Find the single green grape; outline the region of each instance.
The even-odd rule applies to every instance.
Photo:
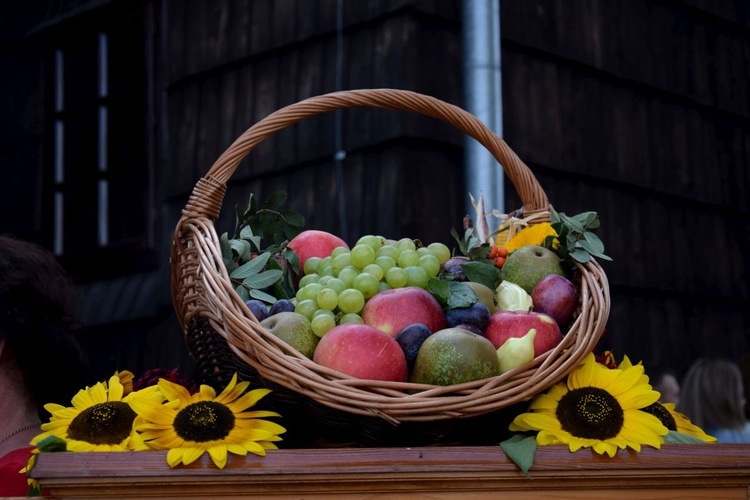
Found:
[[[400,251],[409,250],[416,250],[416,245],[414,241],[412,239],[408,238],[403,238],[399,240],[398,240],[396,245]]]
[[[360,291],[366,299],[371,297],[377,293],[379,289],[378,286],[379,281],[374,275],[367,273],[363,272],[356,277],[353,282],[353,288]]]
[[[368,265],[363,268],[362,273],[370,274],[376,277],[378,281],[382,280],[384,276],[384,271],[377,263],[373,263]]]
[[[299,287],[302,288],[309,284],[314,283],[318,283],[320,276],[316,273],[311,273],[301,277],[299,281]]]
[[[414,286],[422,288],[427,288],[428,280],[428,276],[426,272],[422,267],[416,266],[409,266],[403,269],[407,274],[407,286]]]
[[[385,279],[387,284],[393,288],[402,288],[406,286],[408,281],[408,276],[405,270],[399,267],[394,267],[385,272]]]
[[[322,337],[328,332],[336,326],[336,322],[334,318],[324,314],[312,318],[311,323],[312,330],[318,337]]]
[[[415,250],[403,250],[399,256],[397,263],[399,267],[404,268],[411,266],[417,266],[419,263],[419,256]]]
[[[355,247],[358,245],[362,244],[370,246],[373,250],[377,251],[380,248],[385,244],[385,240],[382,236],[370,235],[365,235],[360,238],[356,243]]]
[[[391,268],[397,266],[396,261],[392,257],[388,256],[378,256],[375,261],[375,265],[379,266],[384,274]]]
[[[305,316],[308,320],[312,319],[314,313],[319,309],[316,302],[314,300],[306,299],[307,300],[302,300],[296,304],[294,312]]]
[[[334,310],[338,304],[338,293],[334,290],[330,288],[323,288],[317,295],[316,299],[318,306],[322,309]]]
[[[331,280],[336,278],[332,276],[326,275],[319,277],[318,283],[324,287],[325,288],[330,281]]]
[[[342,270],[351,264],[351,252],[342,252],[332,259],[331,264],[331,268],[334,276],[338,276],[341,271]]]
[[[317,267],[322,260],[322,258],[318,257],[309,257],[305,262],[303,268],[304,275],[308,275],[316,272]]]
[[[347,267],[340,272],[337,277],[340,280],[345,284],[345,288],[351,288],[354,278],[360,273],[352,267]]]
[[[339,294],[348,287],[342,279],[335,277],[331,277],[331,279],[326,282],[324,286],[327,288],[333,289],[337,294]]]
[[[419,259],[419,267],[422,267],[426,272],[428,278],[437,276],[441,268],[441,265],[437,257],[433,253],[428,255],[422,255]]]
[[[415,250],[420,257],[426,255],[434,255],[434,253],[427,247],[420,247]]]
[[[379,292],[380,292],[392,289],[392,288],[388,283],[384,281],[380,281],[379,284]]]
[[[323,315],[327,315],[334,319],[334,321],[337,317],[335,313],[331,310],[327,309],[319,309],[313,313],[312,317],[315,318],[316,316]]]
[[[330,267],[332,259],[329,255],[328,257],[323,258],[318,264],[316,271],[319,274],[321,274],[321,270],[327,267]]]
[[[355,323],[360,324],[364,324],[364,322],[360,315],[355,313],[348,313],[342,315],[339,319],[339,324]]]
[[[349,251],[350,250],[346,247],[342,246],[336,246],[332,251],[330,256],[331,258],[332,259],[343,253],[348,253]]]
[[[384,245],[376,251],[376,258],[386,256],[391,258],[395,261],[397,260],[399,255],[402,251],[397,247],[393,245],[387,244]]]
[[[364,308],[365,302],[365,298],[361,291],[351,288],[350,288],[343,291],[339,296],[339,301],[338,306],[340,311],[345,314],[350,313],[359,313]]]
[[[301,295],[302,300],[316,300],[317,296],[324,287],[319,283],[311,283],[302,288],[302,297]]]
[[[441,265],[445,263],[451,256],[451,252],[449,248],[444,244],[439,242],[435,242],[428,245],[428,247],[435,255],[438,259]]]
[[[374,263],[376,255],[375,254],[375,250],[370,246],[365,244],[355,245],[350,254],[351,256],[350,263],[355,266],[361,269],[370,264]]]

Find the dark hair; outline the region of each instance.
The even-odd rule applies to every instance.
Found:
[[[71,397],[85,385],[87,362],[86,357],[73,333],[78,325],[73,319],[71,309],[73,305],[74,289],[66,273],[52,253],[39,245],[19,240],[9,236],[0,235],[0,337],[5,337],[6,345],[21,371],[32,398],[37,405],[43,418],[47,416],[41,405],[52,402],[69,406]]]
[[[693,423],[707,431],[721,428],[732,429],[742,428],[745,422],[745,417],[742,405],[743,393],[743,386],[741,373],[737,365],[729,360],[703,358],[698,360],[690,367],[683,382],[680,401],[677,406],[677,410],[687,415]]]

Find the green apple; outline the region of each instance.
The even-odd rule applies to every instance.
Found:
[[[315,350],[320,339],[313,331],[310,321],[304,316],[298,313],[292,312],[280,312],[261,321],[260,324],[269,332],[284,341],[305,356],[312,359]]]
[[[502,269],[503,279],[516,284],[522,288],[529,294],[531,294],[535,285],[545,277],[551,274],[555,274],[565,276],[565,274],[559,258],[555,253],[545,247],[533,245],[527,245],[516,250],[509,255]]]

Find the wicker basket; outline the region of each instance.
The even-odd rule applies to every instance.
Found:
[[[608,280],[596,260],[578,266],[576,281],[581,301],[577,316],[559,347],[535,359],[533,363],[497,377],[445,387],[357,379],[326,368],[311,361],[261,327],[234,290],[222,261],[219,240],[214,225],[220,210],[227,183],[243,158],[270,135],[307,117],[342,108],[366,106],[415,112],[445,121],[480,142],[496,158],[521,197],[524,216],[536,214],[535,221],[548,219],[549,200],[530,170],[502,140],[468,112],[434,98],[412,92],[389,89],[372,89],[339,92],[313,97],[278,110],[251,127],[225,151],[195,187],[175,231],[172,250],[172,296],[176,312],[203,381],[223,385],[234,372],[254,383],[274,390],[267,398],[268,405],[282,414],[292,442],[327,441],[352,444],[405,445],[454,442],[476,443],[498,439],[498,429],[506,429],[507,411],[512,406],[534,397],[565,377],[594,348],[605,327],[610,307]]]

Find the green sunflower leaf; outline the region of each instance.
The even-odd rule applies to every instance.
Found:
[[[535,436],[527,436],[520,434],[515,434],[510,438],[501,442],[500,445],[503,451],[519,468],[527,478],[531,478],[528,472],[533,465],[535,453],[537,446]]]
[[[664,440],[665,444],[705,444],[705,442],[697,437],[675,431],[670,430],[666,436],[664,436]]]
[[[62,452],[67,451],[67,444],[65,440],[54,435],[50,435],[37,443],[37,448],[42,452]]]

